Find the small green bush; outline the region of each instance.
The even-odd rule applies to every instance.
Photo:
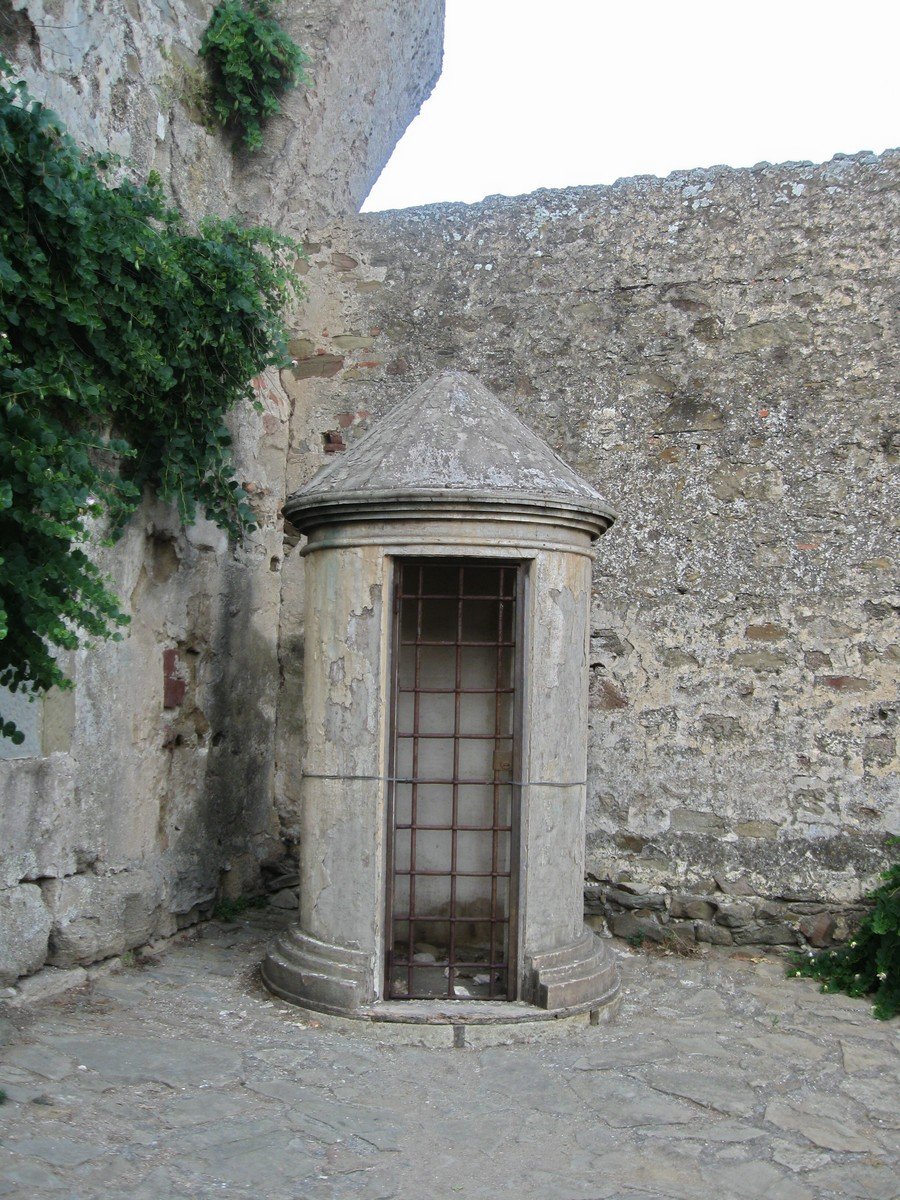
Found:
[[[900,1015],[900,860],[882,873],[883,883],[868,896],[873,906],[850,941],[840,947],[810,956],[798,952],[791,956],[790,974],[812,978],[821,982],[821,991],[829,993],[841,991],[853,997],[873,996],[873,1014],[881,1020]],[[900,839],[890,838],[888,844],[900,845]]]
[[[274,19],[272,0],[223,0],[215,8],[200,45],[200,54],[209,62],[213,88],[213,111],[223,126],[234,129],[249,150],[258,149],[262,143],[262,125],[268,117],[281,111],[279,98],[287,89],[309,81],[303,70],[309,58]]]

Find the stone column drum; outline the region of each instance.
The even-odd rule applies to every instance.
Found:
[[[583,892],[587,735],[588,644],[592,543],[614,519],[604,500],[475,379],[462,372],[447,372],[428,382],[390,412],[375,428],[286,501],[285,514],[306,536],[305,711],[307,738],[302,780],[300,920],[270,950],[261,968],[265,983],[278,996],[308,1008],[345,1016],[402,1020],[404,1000],[384,1001],[391,686],[392,590],[395,565],[401,558],[487,560],[521,566],[517,771],[519,843],[513,856],[518,900],[513,913],[514,999],[503,1005],[510,1013],[544,1009],[555,1014],[601,1009],[618,997],[618,974],[604,942],[583,925]],[[478,1019],[478,1003],[467,1003],[453,1019]],[[456,1001],[434,1000],[444,1014]]]

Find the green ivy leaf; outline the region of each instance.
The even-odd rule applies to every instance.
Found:
[[[0,593],[0,685],[37,694],[67,683],[55,652],[85,644],[85,638],[116,638],[129,619],[82,545],[120,532],[148,489],[176,504],[182,521],[191,522],[199,508],[237,540],[253,525],[254,516],[233,473],[225,416],[238,404],[256,400],[250,380],[279,360],[285,335],[280,314],[293,290],[297,244],[272,232],[209,217],[195,234],[165,204],[157,176],[143,185],[126,180],[112,187],[105,177],[115,158],[82,153],[53,113],[29,97],[24,84],[9,81],[10,66],[0,58]],[[13,722],[0,720],[0,735],[21,743]]]

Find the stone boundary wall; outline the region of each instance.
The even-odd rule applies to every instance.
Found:
[[[723,942],[823,942],[842,935],[885,859],[885,831],[898,828],[897,689],[900,637],[895,544],[898,456],[895,239],[900,153],[742,170],[719,168],[525,196],[369,215],[317,238],[309,272],[341,277],[328,308],[310,309],[293,345],[298,362],[285,385],[307,398],[293,413],[288,489],[324,462],[324,443],[348,442],[434,371],[448,366],[473,371],[613,503],[620,519],[599,545],[592,620],[588,840],[590,903],[619,933],[676,924],[688,936]],[[284,613],[302,613],[301,560],[285,561]],[[301,672],[282,657],[285,694],[295,696]],[[287,786],[279,795],[287,823],[295,800]]]
[[[774,899],[756,894],[744,878],[700,881],[681,891],[673,881],[665,881],[657,888],[620,877],[617,881],[589,882],[585,889],[585,911],[587,923],[597,930],[609,930],[612,934],[637,943],[648,941],[679,947],[703,943],[726,947],[750,945],[793,948],[805,946],[823,948],[848,939],[866,910],[865,904],[794,899]]]
[[[287,848],[273,801],[277,768],[275,736],[283,532],[280,518],[292,401],[271,371],[255,382],[262,412],[245,407],[232,420],[238,478],[245,482],[261,528],[236,549],[207,521],[183,532],[170,508],[147,502],[113,549],[97,552],[132,620],[123,643],[104,643],[71,657],[75,692],[47,699],[24,758],[16,747],[0,747],[0,985],[49,963],[58,969],[83,966],[169,934],[209,913],[216,899],[258,890],[278,874]],[[204,126],[199,98],[205,72],[197,52],[214,0],[0,0],[0,45],[34,95],[57,110],[81,146],[122,154],[125,170],[142,179],[155,168],[173,200],[192,222],[209,213],[241,216],[302,238],[311,224],[353,213],[437,78],[441,61],[443,0],[290,0],[279,14],[288,31],[311,55],[312,86],[290,92],[258,155],[232,150],[229,138]]]

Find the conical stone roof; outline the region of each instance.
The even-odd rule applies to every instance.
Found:
[[[613,521],[613,513],[601,496],[473,375],[453,369],[432,377],[399,403],[361,439],[326,465],[311,481],[287,498],[284,512],[301,530],[338,517],[339,511],[353,509],[358,520],[360,505],[368,503],[382,511],[393,504],[407,508],[416,501],[473,502],[492,506],[506,504],[559,508],[587,517],[598,535]]]

